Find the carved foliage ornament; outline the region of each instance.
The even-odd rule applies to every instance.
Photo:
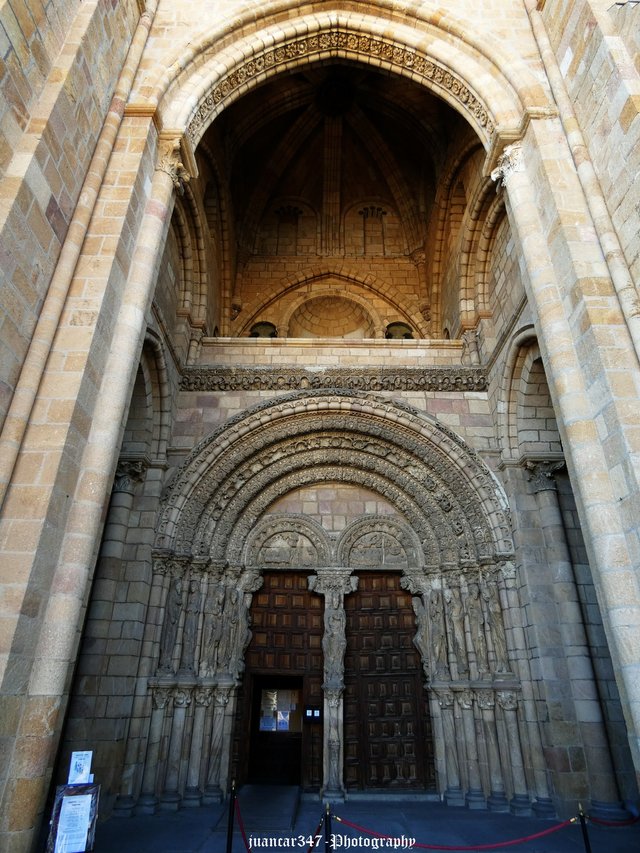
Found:
[[[475,93],[443,64],[382,37],[375,37],[350,30],[341,24],[334,24],[332,28],[314,35],[293,38],[276,47],[256,54],[249,60],[222,77],[201,102],[189,124],[187,132],[195,147],[207,128],[226,100],[253,78],[263,77],[266,73],[295,63],[308,61],[314,57],[335,51],[335,55],[346,56],[387,66],[401,73],[409,73],[415,78],[423,80],[429,87],[458,102],[462,110],[487,138],[494,131],[494,125],[485,106]]]
[[[484,391],[487,387],[486,377],[482,369],[470,367],[438,368],[354,369],[330,368],[315,372],[299,368],[246,368],[206,366],[186,368],[181,380],[181,390],[194,392],[211,391],[293,390],[316,389],[346,389],[367,392],[390,391]]]

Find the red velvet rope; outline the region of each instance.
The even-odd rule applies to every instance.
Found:
[[[251,848],[249,847],[242,818],[238,799],[236,797],[235,804],[235,810],[238,822],[241,833],[247,852],[251,853]]]
[[[413,848],[432,850],[467,851],[489,850],[523,843],[537,839],[551,834],[576,822],[578,818],[571,818],[565,822],[555,825],[535,834],[521,838],[507,841],[490,844],[467,846],[430,845],[418,843],[413,844]],[[381,838],[393,839],[397,837],[367,829],[340,817],[334,815],[335,819],[344,824],[361,832]]]
[[[323,812],[319,823],[313,835],[313,840],[312,844],[308,847],[307,853],[311,853],[315,849],[316,843],[316,839],[320,832],[325,820],[325,813]]]

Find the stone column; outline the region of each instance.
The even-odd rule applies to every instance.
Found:
[[[141,793],[136,806],[136,812],[140,814],[151,814],[155,813],[158,802],[156,795],[158,764],[160,748],[165,716],[165,710],[172,694],[172,687],[152,686],[152,700],[153,706],[147,745],[147,750],[142,783]]]
[[[309,577],[309,589],[325,596],[323,648],[324,660],[324,683],[323,782],[322,795],[333,799],[345,797],[343,778],[344,750],[343,718],[344,656],[346,647],[344,595],[357,590],[357,578],[351,577],[348,569],[318,569],[317,575]]]
[[[501,565],[498,578],[498,585],[503,603],[503,613],[505,614],[509,651],[516,665],[522,689],[522,700],[529,751],[529,758],[535,789],[535,801],[532,808],[537,817],[548,818],[556,815],[550,793],[537,711],[523,621],[523,611],[516,584],[516,569],[513,562],[507,561]]]
[[[546,557],[553,579],[551,587],[554,594],[560,634],[567,663],[569,686],[584,751],[591,797],[591,811],[600,815],[623,819],[626,813],[620,801],[600,702],[569,549],[558,499],[554,475],[564,467],[564,462],[528,461],[526,465],[538,507],[539,522],[543,533]]]
[[[122,577],[124,552],[130,517],[133,506],[136,486],[143,481],[148,465],[148,459],[121,458],[118,464],[98,562],[96,569],[96,579],[105,576],[110,577],[117,583]],[[131,816],[134,806],[134,772],[139,740],[129,737],[127,745],[120,789],[114,808],[114,813],[123,816]],[[113,693],[114,685],[110,683],[108,692]],[[109,656],[111,642],[108,642],[106,652]],[[91,625],[89,616],[87,626]],[[116,631],[115,636],[120,636]]]
[[[207,781],[202,799],[203,806],[221,802],[224,798],[224,792],[221,785],[223,774],[224,735],[226,710],[231,696],[237,689],[235,683],[230,682],[225,684],[218,684],[213,692],[213,714],[209,752],[209,760]]]
[[[465,800],[460,780],[460,768],[458,755],[454,713],[455,698],[453,692],[446,690],[436,690],[435,692],[440,706],[444,740],[445,760],[447,786],[443,796],[448,806],[465,806]]]
[[[478,706],[481,710],[483,726],[487,755],[490,784],[490,794],[487,802],[489,810],[499,812],[509,811],[509,805],[505,793],[505,788],[498,744],[495,717],[495,702],[493,690],[476,690],[476,699]]]
[[[195,708],[192,731],[188,771],[185,791],[182,803],[182,807],[197,807],[201,805],[202,797],[200,786],[204,732],[206,713],[212,701],[212,687],[198,686],[194,693]]]
[[[513,788],[513,794],[510,803],[510,809],[513,814],[520,815],[531,815],[531,805],[528,794],[528,788],[525,776],[517,715],[518,699],[516,692],[508,690],[498,690],[496,694],[496,699],[502,711],[506,726],[509,756]]]
[[[475,724],[473,693],[469,688],[456,693],[462,712],[463,727],[466,747],[468,788],[465,798],[465,805],[472,810],[486,809],[486,801],[482,786],[479,763]]]
[[[187,710],[192,700],[191,689],[194,685],[186,685],[182,684],[175,688],[173,695],[174,709],[166,768],[164,789],[161,794],[159,808],[164,811],[177,811],[180,805],[181,797],[178,789],[183,742]]]

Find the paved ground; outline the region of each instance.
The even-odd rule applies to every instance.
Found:
[[[560,820],[543,820],[453,808],[434,802],[405,801],[391,795],[383,799],[353,800],[332,806],[330,850],[342,851],[403,849],[401,840],[415,838],[419,845],[446,845],[476,850],[480,847],[536,835],[560,824]],[[127,818],[112,818],[100,824],[97,829],[95,853],[227,853],[228,807],[221,805],[208,808],[187,809],[177,812]],[[240,791],[239,810],[250,846],[254,851],[282,849],[309,851],[309,836],[314,834],[323,815],[323,807],[318,801],[298,803],[276,788]],[[580,826],[576,823],[546,835],[495,849],[525,853],[587,853]],[[637,853],[640,849],[640,822],[632,826],[611,828],[587,824],[591,853]],[[339,821],[337,817],[366,829],[399,839],[395,848],[383,845],[376,835],[365,833]],[[246,853],[247,849],[236,821],[231,848],[232,853]],[[322,840],[315,850],[325,853],[323,829]]]

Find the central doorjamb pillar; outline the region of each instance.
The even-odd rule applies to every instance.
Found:
[[[343,778],[344,754],[344,737],[343,728],[344,656],[346,648],[346,615],[344,607],[344,596],[357,589],[358,579],[351,576],[349,569],[317,569],[317,575],[309,577],[309,590],[325,596],[324,619],[324,633],[322,643],[324,659],[324,678],[323,682],[324,702],[323,761],[323,785],[321,793],[324,798],[343,799],[345,794]]]

